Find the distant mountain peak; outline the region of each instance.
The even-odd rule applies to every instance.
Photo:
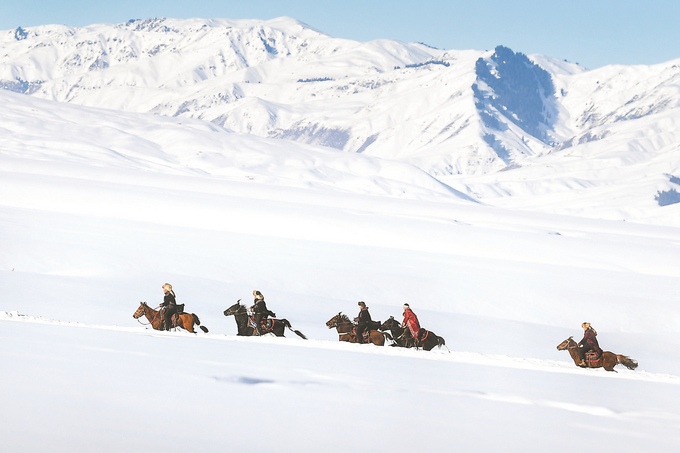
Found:
[[[474,87],[477,106],[481,113],[486,125],[495,129],[502,129],[501,123],[497,119],[501,115],[538,139],[548,143],[549,139],[547,132],[554,120],[551,116],[551,105],[554,101],[555,90],[550,73],[533,62],[525,55],[503,46],[497,46],[494,53],[488,58],[479,58],[475,65],[478,82]],[[484,87],[481,87],[479,82],[483,82]]]
[[[417,43],[408,44],[386,39],[362,42],[333,38],[289,16],[268,20],[180,19],[162,18],[135,19],[119,24],[98,24],[77,28],[55,25],[13,29],[0,34],[0,88],[55,101],[117,110],[194,118],[214,123],[231,131],[314,144],[371,156],[406,161],[434,175],[486,173],[516,167],[527,157],[610,138],[613,125],[664,113],[680,107],[680,70],[669,64],[650,67],[607,67],[589,72],[579,66],[540,55],[530,57],[500,45],[492,53],[473,50],[440,50]]]

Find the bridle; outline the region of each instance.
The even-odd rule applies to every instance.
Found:
[[[237,303],[238,307],[237,309],[232,310],[233,307],[229,309],[225,312],[225,316],[247,315],[248,315],[246,307]]]
[[[574,341],[572,337],[571,337],[566,340],[565,339],[566,345],[563,349],[560,350],[576,349],[578,348],[578,344]],[[561,343],[560,346],[562,345]],[[559,350],[559,345],[558,348]]]
[[[342,313],[340,313],[329,320],[326,324],[329,329],[334,328],[339,329],[340,325],[349,325],[350,329],[346,332],[340,332],[338,329],[337,333],[340,337],[345,336],[352,336],[352,331],[351,327],[353,324],[346,315],[343,316]]]
[[[132,316],[136,319],[137,319],[140,324],[145,325],[151,325],[157,318],[160,314],[161,312],[160,310],[156,311],[150,307],[148,306],[146,302],[141,302],[140,309],[143,309],[141,313],[137,314],[137,312]],[[148,309],[152,311],[155,311],[155,314],[149,323],[143,323],[140,319],[143,315],[147,315],[147,319],[149,318],[147,310]]]

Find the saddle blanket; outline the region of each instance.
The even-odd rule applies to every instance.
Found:
[[[589,363],[596,363],[601,359],[601,355],[595,351],[589,351],[585,353],[586,358],[586,362]]]
[[[367,327],[362,333],[362,337],[364,341],[368,341],[370,338],[370,329]],[[351,332],[350,336],[356,338],[356,326],[354,326]]]
[[[261,327],[266,331],[270,331],[273,327],[273,320],[268,318],[269,319],[263,320],[261,322]],[[250,326],[254,329],[256,329],[256,323],[253,317],[248,317]]]

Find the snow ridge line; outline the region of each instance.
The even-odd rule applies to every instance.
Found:
[[[79,322],[56,320],[20,314],[16,311],[0,311],[0,321],[19,322],[119,331],[163,337],[181,337],[240,342],[264,343],[281,346],[302,347],[360,353],[386,355],[414,359],[461,363],[473,365],[499,367],[551,373],[572,374],[587,377],[622,379],[680,385],[680,376],[619,368],[617,373],[608,372],[603,369],[582,369],[575,366],[570,362],[530,358],[512,357],[505,355],[497,355],[474,352],[434,350],[428,351],[354,344],[324,340],[302,340],[297,338],[253,337],[242,337],[223,334],[194,334],[187,332],[176,332],[154,331],[144,326],[127,327],[100,325],[90,325]]]

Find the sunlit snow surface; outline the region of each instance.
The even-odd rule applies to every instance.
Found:
[[[471,199],[408,163],[238,134],[199,121],[83,108],[0,92],[0,235],[0,435],[7,451],[222,451],[343,452],[353,448],[380,451],[572,451],[590,446],[601,450],[675,452],[680,445],[680,375],[678,290],[680,282],[680,236],[676,206],[652,207],[647,198],[626,198],[626,212],[647,212],[640,223],[598,219],[588,197],[566,189],[559,200],[546,198],[547,170],[521,170],[538,181],[533,190],[501,207]],[[409,302],[425,327],[444,337],[449,350],[419,351],[341,344],[324,323],[340,311],[355,317],[359,300],[366,301],[375,319],[400,318],[403,303]],[[311,338],[237,338],[234,319],[221,313],[240,298],[249,304],[253,288],[264,292],[269,307]],[[618,373],[579,369],[555,346],[570,335],[580,339],[582,321],[592,322],[604,349],[634,357],[641,365],[635,372],[617,366]],[[211,332],[198,334],[154,332],[131,317],[142,300],[155,307],[162,299],[161,284],[171,282],[179,299]],[[481,177],[467,182],[490,191],[499,187]],[[556,215],[565,206],[584,217]]]

